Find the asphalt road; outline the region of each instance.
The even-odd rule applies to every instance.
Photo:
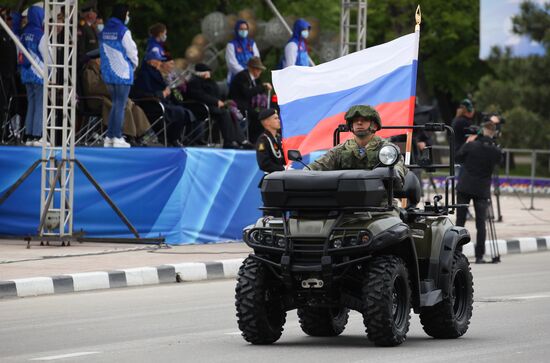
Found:
[[[378,348],[367,340],[360,315],[354,312],[343,335],[337,338],[314,338],[304,335],[299,328],[295,312],[290,312],[283,336],[276,344],[269,346],[251,346],[241,338],[236,325],[234,302],[234,281],[161,285],[161,286],[6,300],[0,302],[0,362],[50,361],[87,362],[299,362],[474,362],[550,362],[550,252],[504,256],[501,265],[474,265],[475,299],[474,313],[470,329],[464,337],[454,340],[433,340],[422,331],[417,315],[413,317],[407,341],[397,348]]]

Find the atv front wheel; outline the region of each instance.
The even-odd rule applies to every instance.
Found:
[[[435,338],[448,339],[457,338],[465,334],[468,328],[472,314],[473,304],[473,278],[471,273],[468,259],[460,252],[456,251],[453,258],[452,268],[449,274],[450,278],[448,295],[443,300],[434,306],[421,308],[420,313],[420,318],[424,331],[429,335]]]
[[[338,336],[343,332],[348,321],[349,313],[349,309],[345,308],[334,308],[312,307],[306,307],[304,308],[299,308],[297,311],[301,327],[303,332],[311,336],[321,337]]]
[[[239,327],[245,340],[251,343],[260,345],[273,343],[279,339],[282,333],[286,318],[286,312],[276,290],[276,286],[269,277],[268,272],[264,266],[255,260],[249,257],[244,261],[239,270],[236,288],[236,307]]]
[[[408,271],[402,259],[397,256],[379,256],[368,262],[366,277],[363,284],[363,318],[369,340],[380,346],[395,346],[404,342],[409,328],[411,301],[411,293],[409,285]]]

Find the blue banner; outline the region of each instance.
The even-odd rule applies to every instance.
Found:
[[[87,169],[136,228],[142,237],[165,237],[169,244],[205,243],[231,239],[240,239],[243,227],[254,222],[261,214],[258,208],[261,204],[260,192],[257,186],[262,175],[257,166],[254,151],[196,148],[141,148],[123,149],[78,147],[75,156]],[[75,166],[74,219],[74,231],[83,230],[87,236],[134,237],[80,170]],[[31,175],[0,207],[0,235],[35,235],[39,224],[40,196],[40,166]],[[0,196],[41,156],[40,148],[22,147],[0,147]]]

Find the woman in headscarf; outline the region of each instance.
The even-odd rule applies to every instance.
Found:
[[[43,85],[44,81],[42,75],[34,68],[26,57],[23,57],[23,62],[21,68],[21,79],[26,88],[27,94],[27,112],[25,121],[25,125],[27,138],[26,145],[31,146],[41,146],[48,143],[46,137],[42,137],[43,125]],[[49,54],[47,44],[47,39],[44,35],[43,27],[44,17],[44,8],[34,5],[28,9],[26,26],[22,29],[21,41],[38,65],[46,72],[45,61]]]
[[[249,28],[248,23],[244,20],[241,19],[236,22],[234,30],[234,39],[227,44],[225,56],[228,69],[228,75],[227,80],[229,84],[233,77],[238,73],[247,68],[247,64],[249,59],[255,56],[260,58],[260,53],[254,40],[248,36],[249,34]]]
[[[301,66],[309,66],[309,58],[306,40],[309,36],[309,32],[311,28],[310,24],[303,19],[299,19],[294,23],[293,30],[293,34],[284,48],[283,67],[284,68],[294,65]]]

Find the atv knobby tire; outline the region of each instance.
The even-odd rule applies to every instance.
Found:
[[[394,256],[388,255],[376,257],[368,262],[362,290],[363,298],[363,318],[368,338],[379,346],[395,346],[404,342],[409,328],[411,301],[411,293],[409,284],[408,271],[405,264],[401,258]]]
[[[455,251],[452,265],[450,273],[449,292],[443,299],[443,300],[434,306],[421,308],[420,313],[420,318],[424,331],[429,335],[435,338],[446,339],[457,338],[465,334],[468,328],[472,314],[473,304],[473,280],[468,259],[460,251]]]
[[[345,308],[306,307],[304,308],[299,308],[297,312],[302,330],[305,333],[311,336],[322,337],[338,336],[343,332],[348,321],[349,313],[349,309]]]
[[[239,270],[236,288],[236,307],[239,327],[245,340],[253,344],[270,344],[278,340],[281,336],[286,319],[286,313],[280,300],[279,295],[274,289],[274,280],[270,280],[268,272],[264,266],[255,260],[249,257],[244,261]]]

